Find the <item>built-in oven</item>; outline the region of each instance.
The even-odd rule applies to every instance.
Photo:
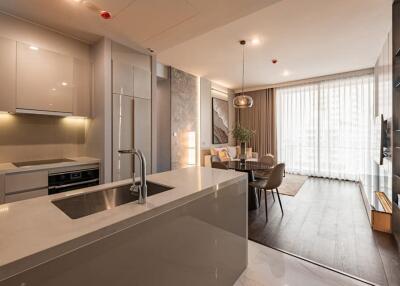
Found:
[[[48,179],[48,193],[49,195],[68,191],[97,185],[99,184],[99,168],[93,168],[91,169],[86,169],[57,173],[50,173]]]

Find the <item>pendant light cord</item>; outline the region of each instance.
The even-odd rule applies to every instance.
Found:
[[[243,47],[242,52],[242,95],[244,95],[244,73],[245,71],[244,72],[245,66],[245,54],[244,56],[245,50],[244,52],[245,48],[245,44],[242,44]]]

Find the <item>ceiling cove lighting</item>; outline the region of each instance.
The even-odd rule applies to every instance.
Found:
[[[233,106],[236,108],[249,108],[253,106],[253,101],[252,97],[249,96],[244,94],[244,86],[245,66],[245,62],[244,53],[245,49],[246,41],[242,40],[240,41],[240,45],[242,45],[242,93],[234,98],[233,101]]]

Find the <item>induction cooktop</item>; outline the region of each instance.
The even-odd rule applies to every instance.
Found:
[[[60,163],[69,162],[73,162],[74,160],[63,158],[59,159],[53,159],[43,160],[31,161],[19,162],[11,163],[17,167],[24,167],[40,165],[49,164]]]

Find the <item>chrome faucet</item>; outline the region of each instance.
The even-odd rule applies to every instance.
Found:
[[[146,162],[145,158],[143,154],[140,150],[134,149],[130,149],[128,150],[119,150],[118,152],[122,154],[131,154],[132,156],[132,172],[133,184],[130,189],[133,192],[138,192],[139,194],[139,198],[138,203],[143,205],[146,201],[147,195],[146,173]],[[134,161],[135,155],[139,158],[140,164],[140,184],[138,187],[135,183],[135,166]]]

